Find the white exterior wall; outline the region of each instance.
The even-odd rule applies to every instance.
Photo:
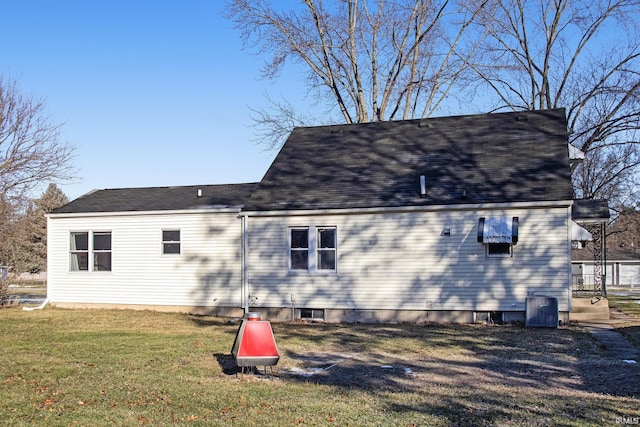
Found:
[[[606,287],[640,287],[640,261],[625,261],[607,260],[606,265]],[[576,274],[579,275],[578,271],[581,271],[584,283],[593,284],[595,269],[595,263],[592,261],[574,261],[573,266],[581,266],[581,270],[576,270]]]
[[[612,261],[611,263],[607,263],[607,272],[608,278],[607,285],[629,287],[640,287],[640,262],[618,262]]]
[[[472,210],[336,215],[254,216],[248,218],[248,291],[252,305],[259,307],[290,307],[293,299],[297,308],[380,310],[462,310],[485,311],[524,311],[526,295],[558,297],[559,311],[569,311],[571,303],[569,209],[565,206],[530,209]],[[337,226],[337,272],[312,273],[288,272],[288,228],[294,226]],[[484,244],[477,242],[478,218],[485,216],[519,217],[519,239],[511,258],[486,258]],[[444,227],[450,228],[451,236],[441,235]]]
[[[128,304],[200,307],[241,307],[241,223],[236,212],[199,212],[188,213],[155,213],[120,215],[105,214],[88,216],[72,215],[51,216],[48,220],[48,297],[52,303]],[[112,235],[112,271],[70,271],[70,235],[71,231],[110,231]],[[162,229],[179,229],[181,233],[181,254],[162,255]]]

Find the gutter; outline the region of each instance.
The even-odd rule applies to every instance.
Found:
[[[107,212],[108,211],[94,212],[58,213],[52,213],[46,214],[47,217],[54,218],[67,218],[90,217],[96,217],[129,216],[160,215],[189,214],[214,213],[237,213],[241,211],[243,205],[235,206],[221,206],[211,205],[213,206],[205,207],[184,209],[164,210],[121,211]]]
[[[498,203],[464,204],[440,205],[433,205],[386,207],[358,208],[295,209],[269,210],[259,211],[247,209],[242,211],[242,215],[257,217],[280,216],[290,216],[337,215],[388,213],[421,212],[454,211],[470,211],[485,210],[508,209],[542,209],[547,208],[570,207],[574,204],[572,200],[562,200],[558,201],[530,202]]]

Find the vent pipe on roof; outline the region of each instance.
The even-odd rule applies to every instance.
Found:
[[[424,197],[426,194],[426,179],[425,175],[420,175],[420,193],[421,197]]]
[[[197,191],[197,197],[199,197],[197,198],[202,197],[202,191],[203,190],[199,189]]]

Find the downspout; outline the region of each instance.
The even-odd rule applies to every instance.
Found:
[[[607,248],[606,229],[607,223],[605,220],[602,224],[602,235],[603,253],[604,271],[604,275],[602,279],[602,286],[604,298],[608,298],[607,289]],[[613,273],[613,265],[611,268]]]
[[[242,223],[242,244],[241,242],[242,250],[242,281],[241,290],[242,306],[244,310],[244,314],[249,313],[248,282],[248,216],[245,214],[241,214],[240,216]]]
[[[573,237],[572,232],[572,213],[573,201],[567,209],[568,211],[567,231],[568,237],[568,254],[569,264],[568,268],[569,272],[569,285],[567,290],[567,294],[568,308],[570,314],[573,309],[573,280],[572,257],[573,250],[572,247],[572,241]]]
[[[50,245],[47,245],[47,295],[45,299],[39,306],[35,307],[28,307],[24,306],[22,311],[27,311],[40,310],[44,309],[50,302],[49,295],[49,289],[48,285],[49,283],[49,279],[48,275],[51,270],[50,266],[48,265],[50,257],[49,251]],[[53,241],[49,235],[51,229],[50,222],[50,218],[49,214],[46,214],[47,226],[47,241],[49,242]]]
[[[50,302],[48,298],[39,306],[35,307],[23,307],[23,310],[26,311],[41,310],[45,308],[49,303]]]

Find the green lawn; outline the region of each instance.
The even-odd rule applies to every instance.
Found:
[[[624,312],[629,315],[633,316],[640,320],[640,294],[632,299],[628,296],[610,296],[608,297],[610,308],[617,309]]]
[[[589,334],[579,328],[527,329],[515,326],[459,325],[352,325],[289,323],[272,324],[282,358],[272,375],[236,375],[230,352],[238,325],[225,319],[140,311],[46,309],[28,312],[13,308],[0,310],[0,412],[4,425],[102,426],[226,425],[251,426],[326,425],[347,426],[554,425],[558,426],[613,425],[625,420],[640,420],[640,367],[608,359]],[[305,376],[293,373],[313,373]]]
[[[627,339],[631,343],[640,348],[640,294],[628,294],[622,293],[624,296],[609,295],[608,298],[610,309],[614,312],[622,312],[628,316],[616,327]]]

